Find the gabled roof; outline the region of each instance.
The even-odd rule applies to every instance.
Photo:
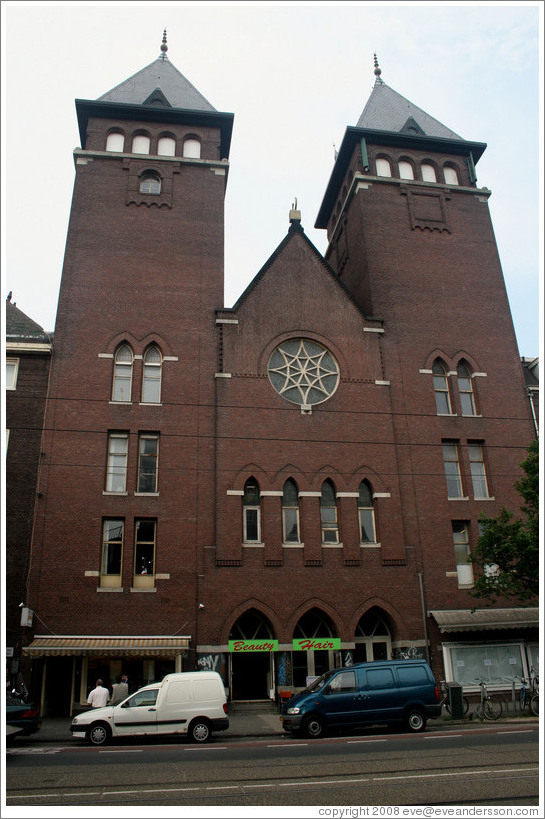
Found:
[[[418,133],[434,137],[461,140],[460,136],[388,86],[388,85],[378,78],[370,96],[355,127],[381,131],[405,133]],[[411,120],[418,126],[413,131]]]
[[[41,343],[50,342],[51,338],[50,334],[43,330],[43,328],[31,319],[18,308],[8,299],[6,302],[6,325],[5,332],[7,341],[31,342]]]
[[[166,100],[170,107],[191,110],[206,111],[211,112],[216,110],[205,98],[168,59],[166,55],[162,55],[153,62],[98,98],[97,101],[143,105],[160,105],[162,100]]]

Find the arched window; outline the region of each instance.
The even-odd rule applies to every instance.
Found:
[[[183,156],[187,158],[201,158],[201,145],[200,141],[194,138],[189,138],[184,141],[183,148]]]
[[[161,193],[161,179],[157,174],[148,172],[142,175],[140,182],[140,193],[150,194],[154,194],[156,195]]]
[[[476,415],[476,407],[474,397],[471,374],[468,367],[464,362],[459,362],[457,369],[457,378],[463,415],[468,416],[472,416]]]
[[[371,486],[367,481],[362,481],[359,488],[358,505],[358,510],[360,537],[360,543],[376,543],[375,524],[375,520]]]
[[[388,160],[384,158],[377,158],[376,163],[376,170],[377,176],[388,177],[392,176],[391,168],[390,164]]]
[[[412,164],[410,162],[401,160],[399,163],[399,172],[400,178],[404,179],[408,179],[410,180],[414,179],[414,172]]]
[[[119,402],[130,402],[132,389],[133,357],[132,351],[127,344],[123,344],[117,349],[114,360],[113,386],[112,389],[112,401]]]
[[[435,169],[431,164],[427,163],[423,163],[421,166],[421,170],[422,176],[423,181],[431,182],[435,183],[437,181]]]
[[[439,359],[434,362],[432,369],[436,404],[438,414],[452,414],[448,381],[445,367]]]
[[[259,485],[255,478],[251,477],[246,482],[244,486],[243,505],[243,541],[246,543],[259,543],[261,540],[260,525],[260,492]]]
[[[159,138],[158,143],[158,155],[167,156],[175,156],[175,151],[176,143],[173,137],[165,136]]]
[[[299,514],[298,491],[297,486],[291,477],[284,484],[283,490],[282,505],[283,539],[283,543],[300,543],[299,522]]]
[[[106,144],[106,151],[115,152],[123,152],[124,146],[124,135],[119,132],[113,132],[108,134]]]
[[[331,481],[328,479],[323,483],[320,501],[321,522],[322,534],[322,543],[339,543],[339,538],[336,499],[335,490]]]
[[[151,403],[156,404],[160,403],[161,397],[162,356],[159,350],[156,346],[150,346],[144,355],[143,364],[142,403]]]
[[[457,172],[454,168],[449,166],[445,166],[443,170],[444,174],[445,183],[453,185],[458,185],[459,183]]]
[[[150,139],[147,135],[139,134],[133,137],[132,146],[132,153],[141,154],[149,154],[150,150]]]

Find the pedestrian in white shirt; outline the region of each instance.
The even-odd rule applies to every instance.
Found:
[[[102,685],[102,680],[98,679],[96,682],[96,686],[89,694],[87,702],[91,705],[92,708],[100,708],[107,705],[110,695],[109,690]]]

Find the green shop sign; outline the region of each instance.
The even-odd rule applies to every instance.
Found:
[[[229,652],[235,653],[258,652],[270,652],[278,650],[278,640],[269,638],[261,640],[229,640],[228,644]]]
[[[313,639],[307,638],[302,638],[292,640],[292,649],[295,651],[309,651],[318,650],[341,649],[341,638],[317,638]]]

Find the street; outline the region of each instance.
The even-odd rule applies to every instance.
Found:
[[[286,737],[255,740],[227,740],[217,737],[208,745],[198,746],[175,740],[151,740],[144,743],[126,742],[99,749],[81,743],[41,746],[37,744],[8,748],[6,765],[7,807],[142,805],[216,806],[233,807],[238,806],[433,805],[438,806],[455,805],[530,806],[539,804],[539,726],[463,727],[414,735],[386,733],[336,737],[310,741]]]

